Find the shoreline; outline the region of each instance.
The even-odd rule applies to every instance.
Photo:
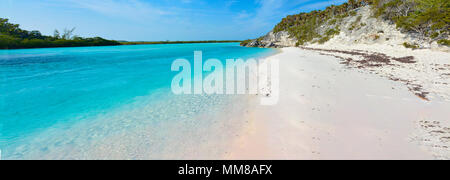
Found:
[[[252,102],[248,112],[239,118],[249,120],[249,124],[242,128],[241,137],[235,139],[230,152],[224,159],[446,159],[450,158],[449,142],[444,140],[450,133],[448,128],[450,124],[447,118],[450,114],[446,109],[450,108],[450,102],[435,97],[433,92],[431,101],[424,101],[409,90],[407,86],[401,82],[390,80],[380,75],[364,69],[352,68],[340,63],[341,59],[310,50],[303,50],[299,48],[282,48],[282,53],[276,54],[270,57],[280,59],[280,100],[278,105],[265,107]],[[435,132],[444,132],[439,134]]]
[[[218,41],[212,40],[208,40],[206,41],[157,41],[151,42],[153,41],[146,42],[148,41],[126,42],[120,42],[122,46],[123,45],[144,45],[161,44],[191,44],[208,43],[238,43],[243,41],[233,40],[228,40]]]
[[[167,42],[163,41],[165,42],[128,42],[129,44],[121,42],[118,43],[121,43],[116,45],[112,45],[84,46],[70,46],[50,47],[42,47],[22,48],[17,48],[1,49],[0,47],[0,51],[3,50],[7,51],[8,50],[19,50],[36,49],[40,49],[59,48],[71,48],[90,47],[107,47],[122,46],[141,45],[152,45],[171,44],[199,44],[206,43],[204,44],[215,43],[238,43],[242,41],[181,41]]]
[[[414,60],[418,63],[408,63],[397,66],[377,66],[365,68],[356,68],[345,62],[345,58],[351,57],[358,62],[357,55],[346,56],[343,61],[341,54],[324,54],[320,51],[295,48],[281,48],[266,56],[261,56],[262,59],[276,58],[280,60],[280,102],[274,106],[259,106],[259,95],[229,96],[185,96],[155,102],[149,97],[145,96],[111,113],[105,113],[67,127],[63,124],[52,127],[40,135],[34,135],[24,140],[28,143],[3,149],[7,159],[192,159],[356,159],[449,159],[450,115],[450,102],[438,95],[439,91],[430,91],[430,101],[425,101],[412,92],[403,81],[395,81],[384,76],[382,72],[414,74],[416,64],[424,63],[420,54]],[[445,89],[445,84],[435,84],[431,87]],[[165,90],[151,96],[159,96],[170,93]],[[404,57],[388,52],[386,54],[393,57]],[[426,91],[430,86],[423,86]],[[186,108],[187,103],[193,108]],[[185,107],[185,113],[180,112]],[[159,122],[161,118],[167,120]]]

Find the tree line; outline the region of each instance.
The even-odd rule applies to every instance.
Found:
[[[10,23],[8,19],[0,18],[0,49],[10,49],[33,48],[62,47],[69,47],[92,46],[102,46],[121,45],[118,41],[111,40],[107,40],[103,38],[99,37],[89,38],[84,38],[74,35],[75,28],[69,29],[64,29],[61,33],[56,29],[53,36],[49,36],[43,35],[38,30],[29,31],[21,29],[18,24]]]

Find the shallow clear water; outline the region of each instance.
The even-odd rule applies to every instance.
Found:
[[[209,44],[136,45],[132,46],[59,48],[16,50],[0,50],[0,147],[3,153],[3,158],[15,159],[28,158],[93,158],[91,153],[87,156],[82,156],[81,150],[65,154],[69,149],[83,149],[99,143],[98,137],[106,138],[119,137],[122,132],[125,136],[130,128],[137,128],[158,127],[158,124],[165,123],[164,127],[175,127],[175,124],[205,112],[213,115],[229,104],[234,97],[212,96],[177,96],[172,94],[170,90],[171,81],[176,72],[170,71],[172,61],[179,58],[183,58],[193,61],[194,51],[199,50],[203,51],[203,60],[214,58],[224,61],[231,58],[255,58],[275,53],[274,49],[250,48],[241,47],[236,43],[215,43]],[[117,156],[117,158],[143,158],[135,154],[131,156]],[[160,136],[153,132],[152,136]],[[206,127],[209,122],[203,122]]]

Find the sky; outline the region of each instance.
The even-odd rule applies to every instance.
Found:
[[[82,37],[93,37],[98,36],[115,40],[140,41],[163,41],[168,40],[172,41],[181,40],[242,40],[260,37],[270,31],[284,16],[322,9],[332,4],[341,4],[347,0],[0,0],[0,18],[9,18],[11,23],[20,24],[21,29],[32,30],[38,30],[47,35],[52,35],[55,29],[61,30],[76,27],[75,34]]]

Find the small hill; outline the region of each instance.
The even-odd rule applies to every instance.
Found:
[[[450,1],[446,0],[349,0],[348,2],[337,6],[333,5],[328,7],[324,10],[317,10],[306,13],[302,13],[288,16],[275,26],[273,30],[266,35],[256,39],[243,41],[240,45],[251,47],[276,47],[299,46],[314,44],[323,44],[327,42],[353,44],[358,43],[369,44],[373,44],[377,43],[395,45],[402,45],[409,48],[430,48],[436,46],[450,46],[449,36],[450,32]]]

